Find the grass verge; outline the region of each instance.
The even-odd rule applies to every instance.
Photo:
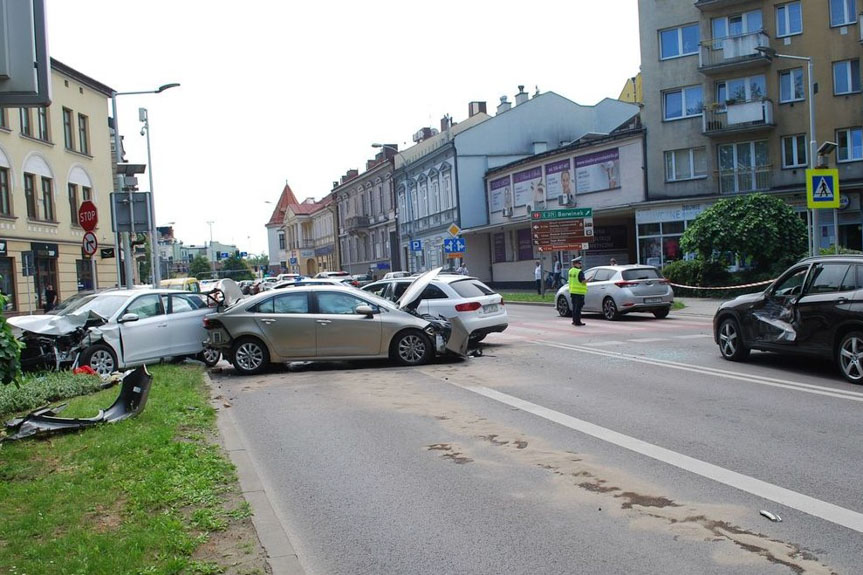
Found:
[[[41,440],[27,440],[0,444],[0,572],[12,575],[37,574],[217,574],[246,575],[266,573],[266,561],[250,522],[250,512],[239,491],[234,470],[216,442],[215,412],[209,404],[200,366],[157,366],[151,369],[154,379],[147,406],[137,418]],[[64,417],[88,417],[111,404],[119,391],[117,387],[71,400]],[[69,372],[55,375],[76,378]]]

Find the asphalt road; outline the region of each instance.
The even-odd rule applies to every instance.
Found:
[[[394,367],[385,362],[311,365],[243,378],[228,368],[211,375],[228,402],[251,459],[304,568],[308,574],[555,574],[720,573],[724,574],[859,573],[863,534],[863,446],[863,388],[846,384],[829,364],[754,352],[747,364],[724,362],[712,340],[710,318],[674,314],[662,321],[645,315],[611,322],[587,315],[585,327],[576,328],[549,308],[509,305],[510,329],[488,338],[483,357],[446,361],[418,368]],[[781,516],[781,523],[768,520],[760,510]]]

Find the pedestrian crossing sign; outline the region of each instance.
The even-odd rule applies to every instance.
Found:
[[[828,208],[840,208],[840,196],[838,170],[834,169],[807,169],[806,174],[807,200],[807,207],[811,209]]]

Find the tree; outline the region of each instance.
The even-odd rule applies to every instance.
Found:
[[[702,261],[715,261],[730,253],[744,261],[751,262],[758,271],[767,271],[773,268],[783,269],[806,254],[807,248],[807,232],[805,224],[788,204],[776,197],[757,193],[720,200],[700,214],[686,230],[681,239],[680,246],[683,252],[695,252]]]
[[[209,260],[204,255],[197,255],[192,261],[189,266],[189,275],[199,279],[204,279],[212,276],[212,266]]]
[[[254,255],[247,258],[247,262],[249,266],[257,266],[260,270],[261,268],[266,269],[269,265],[269,256],[266,254],[262,254],[258,255]]]
[[[221,268],[220,277],[226,278],[230,278],[236,281],[254,279],[253,275],[246,263],[242,258],[235,256],[231,256],[231,257],[221,260],[222,264]]]

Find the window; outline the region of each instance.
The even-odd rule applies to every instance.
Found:
[[[9,129],[7,109],[4,107],[0,107],[0,128]]]
[[[802,287],[808,271],[808,267],[800,267],[786,273],[786,275],[776,287],[773,291],[773,296],[787,296],[798,295],[802,291]]]
[[[7,302],[6,311],[13,311],[17,309],[17,304],[15,294],[15,277],[12,258],[0,256],[0,291],[7,297]]]
[[[78,212],[80,205],[78,195],[78,185],[70,183],[68,186],[68,195],[71,219],[71,224],[76,227],[79,227]]]
[[[846,60],[833,63],[833,72],[834,94],[838,95],[861,92],[860,71],[859,60],[855,59],[853,60]]]
[[[720,192],[727,193],[747,192],[769,188],[769,176],[770,170],[768,148],[767,141],[756,141],[719,145],[718,150],[720,181]]]
[[[284,231],[279,231],[278,234],[279,249],[282,250],[286,249],[285,235]]]
[[[831,263],[825,264],[818,264],[814,267],[809,287],[806,294],[829,293],[854,289],[853,284],[856,283],[855,278],[849,278],[851,286],[846,285],[844,278],[855,275],[853,270],[849,264]]]
[[[802,67],[793,69],[779,72],[780,95],[780,103],[785,103],[804,100],[803,71]]]
[[[797,1],[775,7],[776,8],[776,31],[777,37],[782,37],[794,35],[802,33],[802,21],[801,2]]]
[[[62,111],[63,117],[65,149],[74,150],[73,129],[73,114],[71,110],[64,107]]]
[[[699,28],[698,24],[693,24],[685,26],[660,31],[660,60],[668,59],[697,53],[700,39]]]
[[[273,313],[284,314],[304,314],[309,313],[308,298],[307,293],[295,293],[291,294],[283,294],[276,297],[273,301]]]
[[[319,314],[327,314],[350,315],[356,314],[355,310],[357,306],[366,305],[371,305],[365,301],[349,294],[330,292],[317,293],[318,309]]]
[[[830,23],[831,27],[835,27],[844,26],[856,22],[856,0],[829,0],[830,18]]]
[[[81,197],[82,201],[92,201],[92,192],[91,188],[86,186],[82,186],[82,195]]]
[[[706,147],[695,148],[674,150],[665,152],[666,177],[666,181],[680,181],[703,177],[707,176],[706,159]]]
[[[127,308],[124,313],[130,313],[135,314],[142,319],[156,316],[163,314],[160,298],[160,296],[156,294],[142,296],[134,300]]]
[[[52,222],[55,221],[54,212],[53,183],[51,179],[46,177],[41,177],[42,191],[42,210],[43,220]]]
[[[479,280],[467,279],[462,280],[458,280],[451,283],[450,286],[458,295],[464,298],[470,298],[486,296],[495,294],[496,293]]]
[[[35,193],[35,175],[26,173],[24,175],[24,181],[25,197],[27,209],[27,216],[31,219],[37,219],[37,215]]]
[[[78,143],[79,145],[78,150],[80,153],[89,155],[89,148],[88,117],[82,114],[78,114]]]
[[[40,107],[36,109],[38,125],[38,138],[43,141],[47,142],[50,141],[48,118],[48,112],[46,107]]]
[[[713,46],[715,50],[723,47],[722,42],[715,42],[718,39],[740,36],[763,30],[762,13],[760,9],[740,14],[712,19],[711,25],[714,42]]]
[[[21,133],[27,136],[32,136],[32,128],[31,121],[30,112],[29,108],[19,108],[20,125]]]
[[[764,97],[766,93],[766,78],[763,74],[757,76],[737,78],[719,82],[716,83],[716,101],[722,104],[732,101],[739,103],[758,100]]]
[[[783,137],[781,142],[782,148],[782,168],[806,167],[807,163],[807,147],[805,133],[800,135],[788,136]]]
[[[850,128],[837,131],[837,141],[838,145],[837,156],[837,162],[843,162],[863,160],[863,129],[858,127],[854,128]]]
[[[12,212],[11,199],[9,193],[9,173],[8,168],[0,167],[0,216],[11,216]]]
[[[663,95],[663,116],[664,120],[671,120],[699,116],[702,112],[702,86],[691,86],[677,90],[665,92]]]

